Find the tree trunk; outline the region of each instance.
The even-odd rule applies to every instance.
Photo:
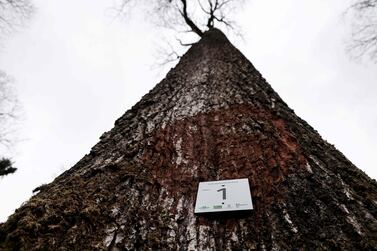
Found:
[[[101,136],[100,141],[91,151],[73,167],[45,186],[0,227],[0,249],[49,250],[335,250],[377,249],[377,183],[357,168],[288,107],[254,67],[227,39],[219,30],[211,29],[183,57],[178,65],[168,73],[166,77],[139,102],[115,122],[115,127]],[[193,215],[197,189],[199,181],[221,180],[235,178],[249,178],[254,209],[249,215]]]

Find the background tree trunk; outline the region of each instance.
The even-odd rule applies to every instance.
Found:
[[[219,30],[212,29],[182,57],[179,64],[152,90],[138,103],[117,120],[113,129],[101,136],[100,142],[81,160],[73,167],[45,186],[0,227],[0,245],[1,249],[102,250],[243,250],[371,249],[377,248],[377,184],[357,168],[304,121],[299,118],[281,99],[253,66],[227,39]],[[204,181],[245,177],[249,179],[255,209],[248,215],[197,216],[193,213],[198,183]]]

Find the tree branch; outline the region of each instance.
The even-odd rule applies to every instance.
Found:
[[[187,1],[185,0],[181,0],[182,6],[182,10],[179,10],[179,11],[181,15],[184,19],[186,23],[191,29],[194,32],[199,36],[201,37],[203,36],[203,32],[189,17],[187,11]]]

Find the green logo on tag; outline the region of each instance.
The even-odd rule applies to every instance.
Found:
[[[211,208],[207,206],[204,206],[200,207],[200,209],[207,209]]]
[[[213,208],[216,209],[222,209],[222,205],[214,205]]]

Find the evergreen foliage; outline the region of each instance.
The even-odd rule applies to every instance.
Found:
[[[1,158],[3,159],[0,159],[0,176],[4,176],[15,172],[18,169],[14,167],[13,168],[13,164],[10,159],[5,158]]]

